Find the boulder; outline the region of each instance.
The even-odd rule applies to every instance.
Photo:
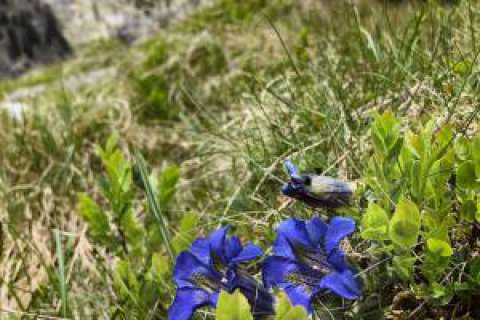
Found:
[[[11,78],[19,75],[33,66],[41,64],[46,64],[54,62],[64,58],[71,54],[72,50],[62,33],[55,17],[50,7],[39,0],[0,0],[0,79]]]

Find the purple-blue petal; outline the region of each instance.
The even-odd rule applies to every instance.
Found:
[[[227,226],[216,230],[216,231],[212,232],[208,238],[208,239],[210,243],[210,247],[211,253],[212,253],[221,259],[225,264],[225,245],[226,235],[230,228],[231,227]]]
[[[273,250],[276,256],[279,256],[292,259],[293,260],[297,259],[293,250],[292,245],[285,236],[281,235],[277,235],[277,237],[273,245]]]
[[[308,221],[306,223],[306,228],[308,232],[311,241],[314,246],[316,247],[320,245],[326,234],[328,229],[328,225],[319,217],[315,217]]]
[[[220,290],[217,290],[210,294],[209,301],[209,305],[213,307],[216,307],[217,305],[220,293]]]
[[[241,241],[238,237],[232,236],[234,237],[227,238],[225,241],[225,256],[227,261],[230,261],[241,253],[242,249]]]
[[[302,305],[311,313],[311,300],[315,284],[313,286],[309,286],[299,283],[294,283],[290,281],[289,276],[301,276],[304,271],[302,267],[294,261],[283,257],[271,256],[265,260],[262,271],[264,284],[267,288],[276,287],[284,289],[291,301],[292,305]]]
[[[311,292],[303,286],[293,285],[289,285],[284,288],[284,290],[288,296],[290,301],[292,305],[296,306],[298,305],[302,306],[306,309],[308,313],[311,313],[313,309],[312,306],[312,297],[313,297]]]
[[[192,277],[200,275],[207,278],[211,279],[215,279],[217,277],[211,269],[195,256],[191,253],[187,251],[184,251],[177,257],[174,271],[173,278],[175,282],[179,288],[191,288],[196,287],[196,284],[192,281]]]
[[[286,258],[277,256],[271,256],[266,258],[263,264],[262,269],[262,273],[264,285],[268,288],[279,287],[283,288],[289,285],[288,281],[286,280],[286,276],[290,273],[298,271],[298,267],[296,262]]]
[[[328,255],[333,249],[338,248],[340,241],[354,232],[355,228],[355,223],[352,219],[341,217],[334,217],[329,224],[328,229],[326,233],[325,240],[325,248]]]
[[[327,289],[331,291],[341,297],[351,300],[357,299],[361,293],[361,287],[359,283],[353,275],[352,271],[348,270],[344,270],[343,272],[333,272],[323,277],[318,286],[319,292],[321,288],[322,289]]]
[[[168,311],[168,320],[190,320],[192,317],[196,309],[205,306],[209,304],[209,294],[205,291],[201,289],[187,288],[178,289],[174,300]]]
[[[200,239],[195,240],[192,244],[190,252],[206,265],[210,265],[211,261],[210,243],[207,239],[203,238],[198,238]]]
[[[291,177],[297,177],[301,176],[299,174],[298,168],[294,165],[292,161],[288,160],[286,160],[285,163],[285,167],[288,173]]]
[[[249,275],[241,274],[236,274],[231,281],[232,286],[231,291],[239,289],[244,296],[246,297],[250,304],[253,315],[257,317],[270,315],[274,315],[274,297],[269,289],[265,288],[263,284],[259,283],[255,278]]]
[[[239,252],[237,256],[234,257],[230,260],[230,264],[236,264],[244,262],[247,262],[256,259],[261,256],[262,256],[263,252],[261,248],[259,246],[252,244],[248,244]]]
[[[327,262],[337,271],[341,272],[348,268],[348,266],[346,262],[345,255],[342,250],[336,248],[331,251],[327,258]]]
[[[309,237],[308,230],[307,232],[305,221],[293,218],[289,218],[281,223],[278,228],[277,231],[278,236],[282,236],[286,238],[291,244],[296,245],[301,245],[309,248],[313,247]]]

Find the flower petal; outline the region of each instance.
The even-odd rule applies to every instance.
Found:
[[[211,260],[210,243],[207,239],[203,238],[199,238],[192,243],[191,250],[190,250],[193,255],[194,255],[201,261],[206,265],[210,265]]]
[[[233,236],[228,239],[225,240],[225,255],[227,262],[230,262],[230,260],[239,255],[242,250],[241,240],[237,237]]]
[[[345,259],[345,255],[344,252],[337,248],[336,248],[332,250],[327,258],[328,263],[334,267],[336,271],[342,272],[343,271],[348,268],[348,266]]]
[[[215,279],[218,277],[211,269],[195,256],[191,253],[187,251],[184,251],[177,257],[174,271],[173,278],[175,282],[179,288],[192,288],[197,287],[194,281],[193,277],[201,276],[210,279]]]
[[[288,160],[286,160],[285,163],[285,167],[289,175],[290,176],[294,178],[300,177],[300,175],[298,169],[293,163],[292,161]]]
[[[289,285],[291,286],[287,286],[284,290],[287,294],[289,298],[291,303],[295,306],[299,305],[304,307],[307,311],[309,313],[311,313],[313,309],[312,306],[312,293],[308,291],[305,287],[301,286]]]
[[[329,274],[322,279],[319,284],[318,289],[328,289],[340,296],[346,299],[352,300],[356,299],[360,296],[361,292],[361,288],[359,282],[354,278],[353,274],[350,270],[346,270],[340,273],[338,272],[333,272]]]
[[[271,256],[266,258],[263,264],[262,268],[263,282],[267,288],[278,287],[282,287],[288,286],[288,282],[285,277],[290,273],[298,270],[297,265],[295,262],[286,258],[277,256]]]
[[[274,315],[274,298],[270,291],[266,288],[254,278],[250,275],[240,274],[236,273],[231,282],[232,287],[231,288],[232,291],[239,289],[249,302],[252,310],[252,313],[256,316]]]
[[[213,307],[216,307],[217,305],[220,293],[220,290],[219,290],[210,294],[209,301],[209,305]]]
[[[352,219],[341,217],[334,217],[329,224],[328,229],[326,233],[325,240],[325,248],[328,255],[333,249],[338,247],[341,240],[354,232],[355,228],[355,223]]]
[[[313,247],[309,237],[305,222],[304,220],[297,219],[293,218],[289,218],[280,224],[277,230],[277,234],[280,236],[284,236],[291,244],[295,245],[300,244],[306,247],[311,248]]]
[[[229,231],[230,227],[228,226],[219,229],[211,233],[208,239],[210,243],[210,247],[211,253],[212,253],[217,257],[221,259],[223,263],[226,263],[225,254],[225,245],[226,233]]]
[[[262,249],[260,247],[253,244],[248,244],[243,248],[241,252],[239,252],[237,256],[233,257],[230,261],[231,264],[236,264],[253,260],[261,256],[263,253]]]
[[[292,245],[285,236],[279,234],[276,239],[273,245],[273,250],[276,256],[279,256],[292,259],[293,260],[297,259],[293,250]]]
[[[209,295],[206,291],[199,289],[188,288],[178,289],[174,300],[168,311],[168,320],[190,320],[192,317],[196,309],[209,304]]]
[[[328,225],[319,217],[315,217],[309,221],[306,222],[306,228],[308,232],[311,241],[314,246],[317,247],[325,236],[328,229]]]

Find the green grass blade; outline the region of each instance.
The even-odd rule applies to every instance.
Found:
[[[138,168],[143,185],[147,194],[147,199],[149,207],[154,216],[158,222],[158,226],[166,249],[172,263],[175,261],[174,251],[172,247],[170,234],[168,228],[168,222],[166,218],[163,214],[159,203],[154,191],[154,189],[149,180],[148,172],[146,164],[144,159],[140,152],[136,151],[135,154],[137,168]]]
[[[67,284],[65,273],[65,265],[63,248],[62,244],[61,237],[59,230],[55,230],[55,235],[56,253],[58,265],[57,275],[59,291],[60,291],[61,305],[62,313],[62,317],[67,318],[68,307]]]

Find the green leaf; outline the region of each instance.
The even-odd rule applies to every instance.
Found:
[[[476,219],[478,208],[478,199],[476,203],[476,201],[470,197],[465,197],[467,198],[459,197],[460,211],[459,209],[462,219],[463,219],[468,222],[472,222]]]
[[[127,297],[136,304],[138,304],[138,294],[140,290],[141,286],[136,277],[134,272],[129,264],[127,260],[119,260],[116,265],[113,275],[114,283],[117,288],[119,292],[122,296]]]
[[[468,266],[469,273],[470,275],[476,283],[480,284],[480,256],[478,256],[473,258],[472,259],[469,263]]]
[[[471,73],[473,65],[471,61],[467,60],[462,60],[455,63],[453,64],[452,68],[454,72],[460,75],[467,75],[470,73]]]
[[[99,242],[104,243],[108,241],[110,237],[110,227],[107,215],[105,213],[90,196],[84,193],[80,193],[78,196],[78,210],[81,216],[85,221],[88,225],[89,231],[92,237]]]
[[[478,135],[472,139],[471,144],[472,157],[473,161],[475,167],[476,177],[480,177],[480,135]],[[478,187],[478,182],[477,185]]]
[[[394,243],[403,248],[408,249],[416,244],[420,229],[420,214],[416,205],[411,201],[405,198],[401,198],[396,208],[396,210],[390,222],[389,231],[390,237]]]
[[[416,258],[411,256],[395,256],[393,259],[393,267],[398,276],[402,279],[406,281],[408,281],[412,276],[414,272],[414,265],[416,261]]]
[[[475,218],[478,223],[480,223],[480,196],[477,200],[476,212],[475,213]]]
[[[68,315],[68,304],[69,306],[67,289],[68,287],[67,280],[65,270],[65,259],[61,236],[59,231],[55,230],[56,255],[57,257],[58,269],[57,273],[59,292],[60,290],[60,296],[62,312],[62,316],[67,319]]]
[[[174,165],[169,166],[162,171],[158,179],[158,199],[161,206],[165,208],[171,200],[176,190],[176,186],[178,182],[180,175],[180,170],[178,166]]]
[[[250,306],[247,300],[241,293],[238,289],[232,295],[224,291],[220,293],[216,310],[216,320],[253,320],[253,317],[250,311]]]
[[[134,215],[132,210],[127,210],[129,211],[125,212],[121,218],[120,225],[126,239],[128,245],[136,249],[141,249],[143,246],[143,238],[145,233],[142,226]]]
[[[170,266],[169,262],[168,257],[165,256],[158,253],[154,253],[152,257],[152,263],[151,270],[157,281],[161,281],[161,282],[165,281],[165,280],[168,275],[170,271]]]
[[[150,210],[156,219],[158,223],[158,230],[162,236],[163,244],[171,260],[171,263],[174,263],[175,259],[174,250],[171,243],[171,239],[170,232],[168,226],[168,222],[167,218],[163,213],[160,206],[158,199],[153,186],[149,178],[147,167],[144,158],[137,150],[136,155],[136,162],[140,175],[142,181],[147,195],[147,200]]]
[[[469,160],[462,163],[458,166],[457,171],[457,176],[456,180],[459,187],[468,189],[475,188],[477,185],[477,180],[476,175],[475,166],[473,162]]]
[[[389,219],[388,215],[384,209],[374,203],[370,203],[366,213],[365,214],[362,219],[362,224],[363,230],[361,234],[363,238],[370,240],[375,240],[379,241],[388,239],[388,231]]]
[[[382,154],[386,158],[390,160],[395,159],[398,155],[404,140],[400,136],[400,123],[391,112],[386,112],[381,115],[377,115],[374,122],[372,126],[372,139],[374,143],[377,153]]]
[[[187,214],[182,218],[178,232],[172,240],[172,245],[177,255],[182,251],[188,249],[195,238],[196,234],[195,230],[198,226],[199,216],[195,213]]]
[[[292,305],[287,295],[283,291],[278,298],[278,303],[276,309],[276,314],[274,320],[308,320],[308,313],[303,307],[299,306],[292,306]]]
[[[445,287],[436,282],[434,282],[430,285],[431,293],[431,297],[433,297],[435,299],[439,299],[443,297],[447,294],[447,291]]]
[[[470,141],[465,137],[460,137],[456,140],[455,145],[455,153],[458,158],[463,161],[464,161],[470,158],[471,154]]]
[[[449,243],[443,240],[432,238],[427,240],[427,247],[429,251],[437,255],[444,257],[450,257],[453,253],[453,251]]]

